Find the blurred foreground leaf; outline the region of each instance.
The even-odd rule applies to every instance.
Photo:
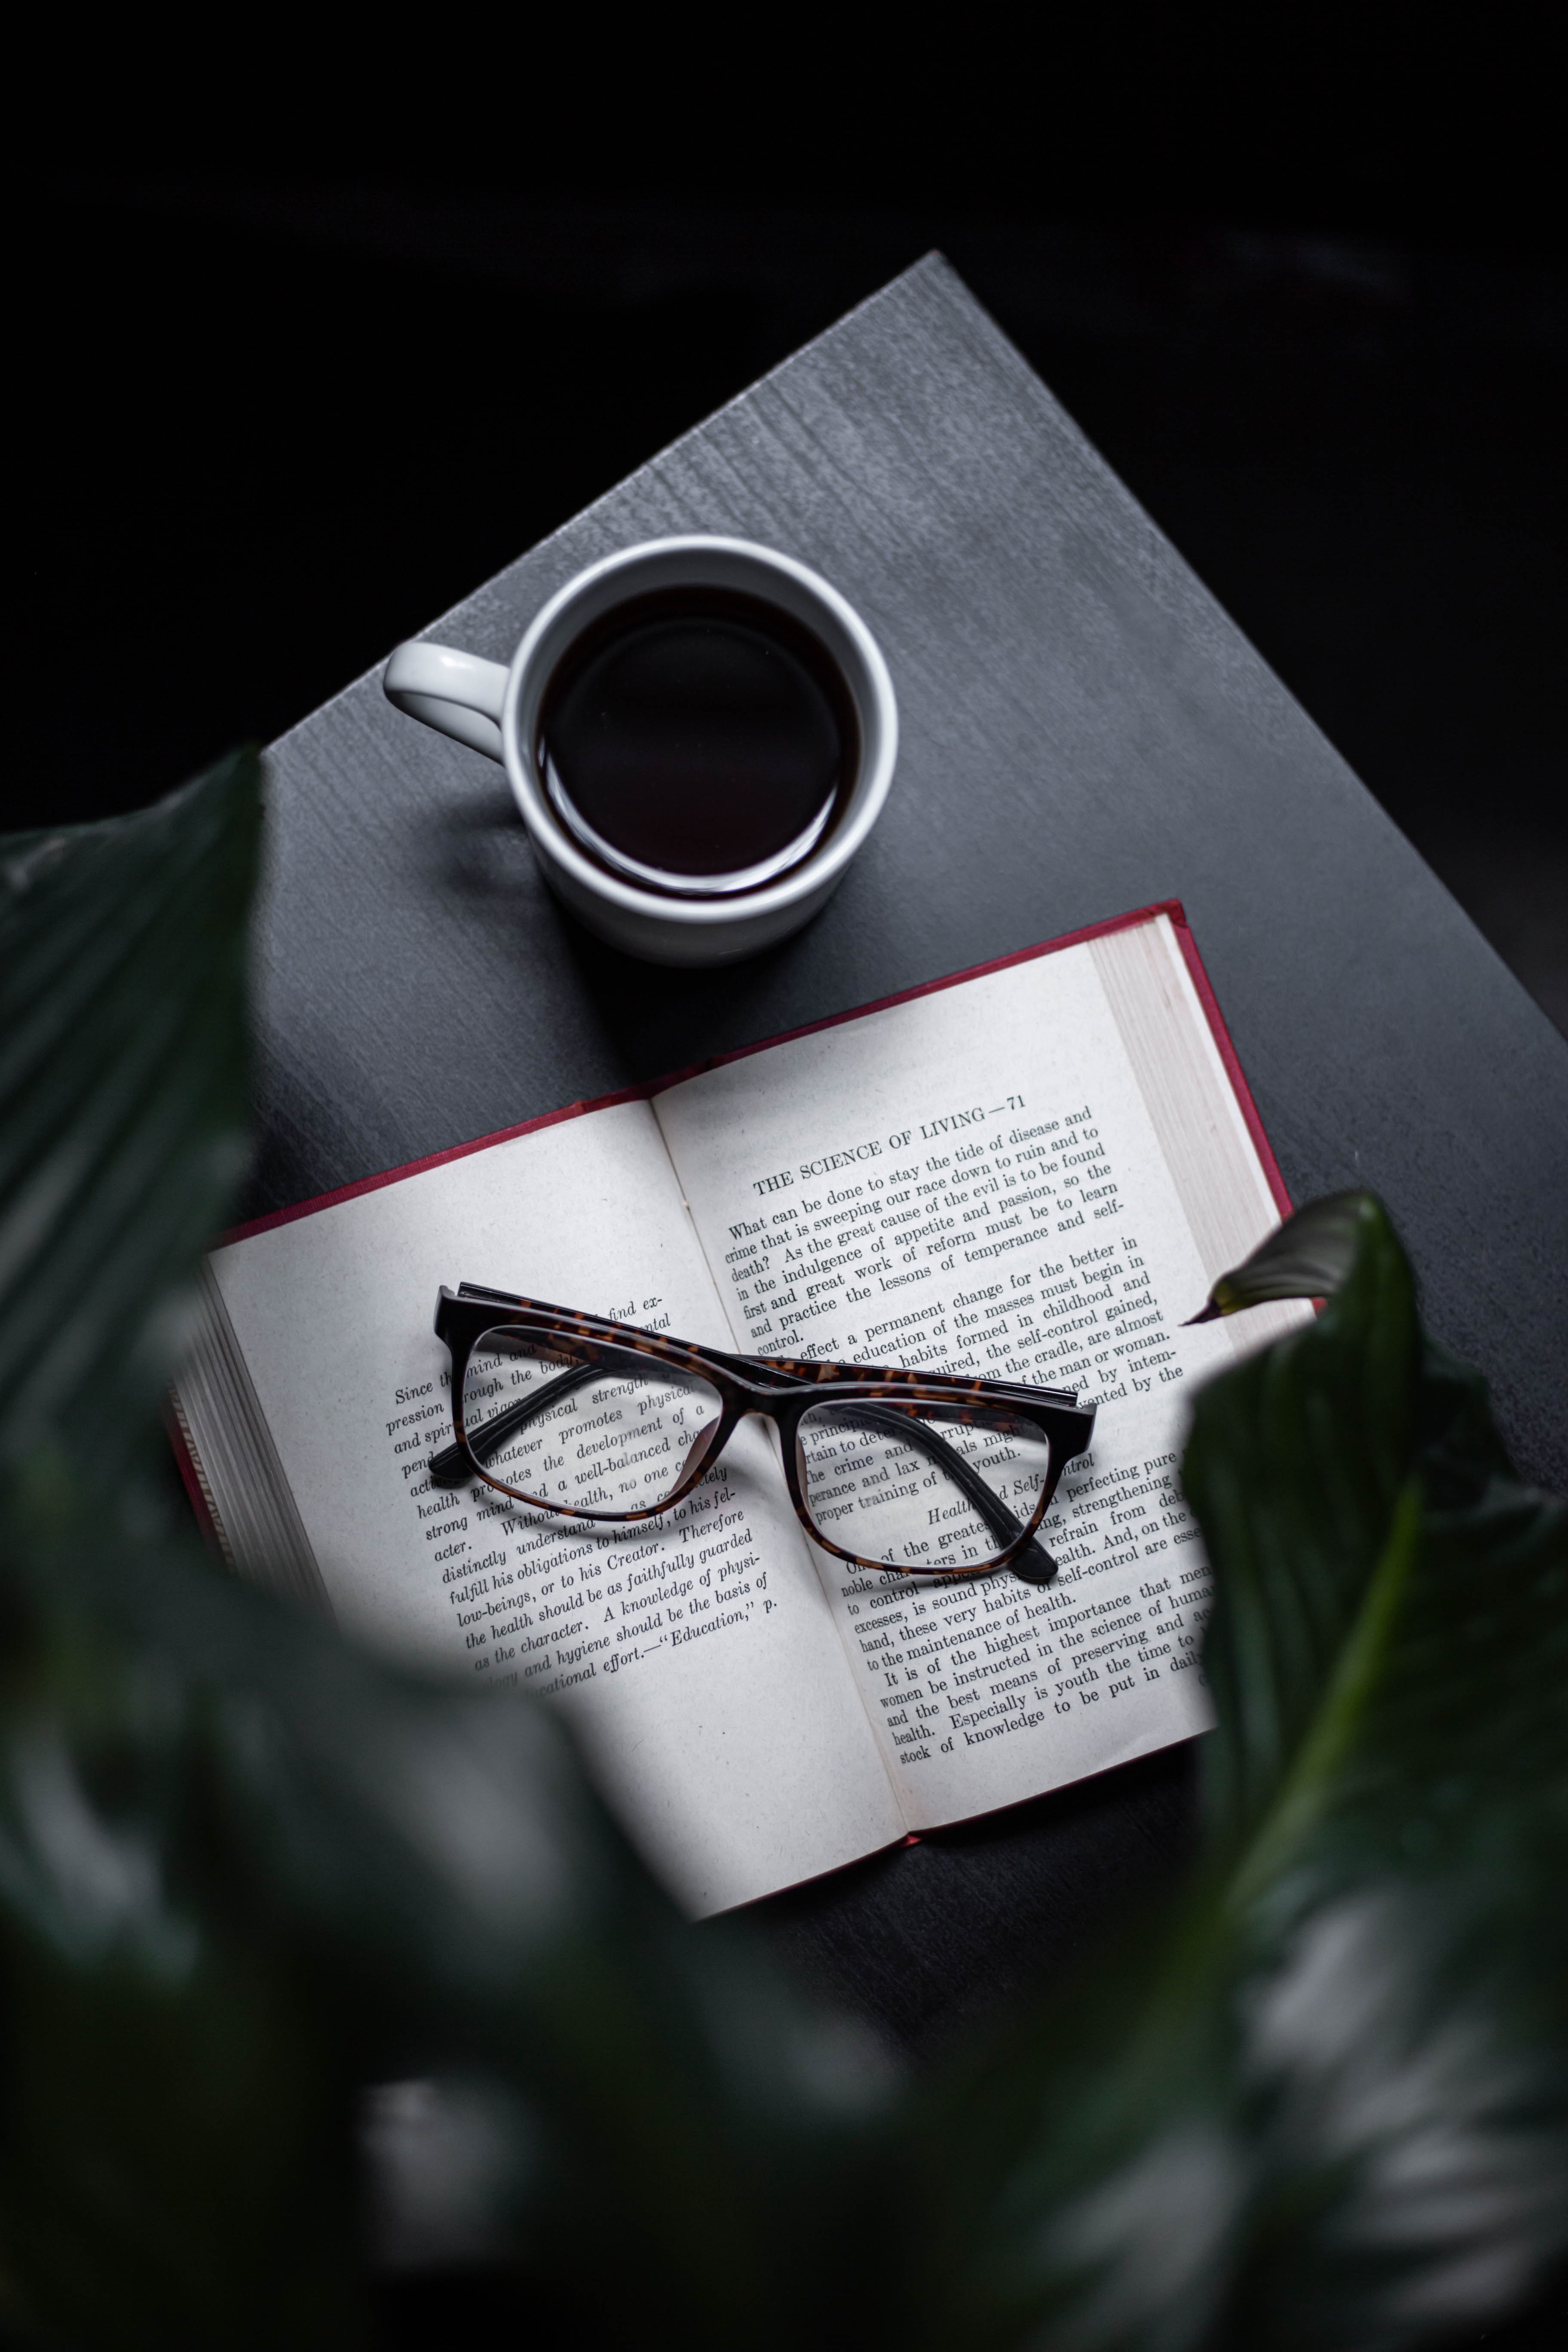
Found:
[[[357,2334],[369,2181],[358,2159],[358,2126],[370,2084],[426,2081],[447,2118],[479,2118],[490,2207],[483,2254],[563,2289],[569,2308],[650,2341],[786,2343],[848,2307],[846,2173],[881,2093],[858,2037],[795,1999],[736,1933],[693,1934],[658,1889],[595,1799],[555,1724],[523,1700],[459,1696],[356,1658],[335,1636],[221,1575],[158,1515],[145,1460],[198,1261],[241,1160],[243,928],[258,832],[255,762],[237,760],[137,819],[2,845],[0,1118],[0,1916],[6,2101],[0,2130],[0,2263],[15,2318],[70,2345],[344,2344]]]
[[[1422,1340],[1409,1268],[1378,1204],[1353,1195],[1306,1211],[1215,1290],[1221,1311],[1298,1292],[1331,1299],[1317,1322],[1212,1383],[1199,1400],[1184,1471],[1217,1576],[1205,1660],[1220,1721],[1207,1751],[1208,1853],[1171,1913],[921,2095],[895,2105],[851,2028],[812,2009],[728,1927],[687,1927],[626,1845],[554,1720],[520,1697],[465,1696],[382,1667],[214,1568],[164,1513],[147,1467],[198,1261],[242,1159],[243,919],[256,858],[257,771],[239,759],[134,820],[0,845],[0,2321],[68,2346],[351,2345],[363,2332],[367,2263],[506,2264],[524,2341],[547,2305],[566,2341],[820,2347],[1397,2347],[1492,2322],[1531,2289],[1568,2236],[1568,1533],[1563,1509],[1515,1481],[1475,1375]]]
[[[245,934],[260,826],[258,761],[243,752],[142,815],[59,833],[0,839],[0,1474],[42,1449],[63,1452],[89,1470],[104,1495],[116,1495],[132,1456],[145,1450],[193,1297],[196,1259],[226,1212],[245,1160]]]
[[[1363,1195],[1333,1204],[1335,1230],[1354,1244],[1336,1284],[1320,1251],[1302,1251],[1301,1284],[1338,1292],[1317,1322],[1211,1382],[1198,1401],[1183,1473],[1215,1566],[1216,1597],[1205,1650],[1220,1723],[1207,1748],[1208,1850],[1194,1889],[1073,1999],[1033,2017],[934,2105],[928,2127],[947,2227],[943,2323],[977,2343],[1115,2347],[1398,2347],[1480,2326],[1513,2308],[1568,2247],[1568,1512],[1515,1481],[1486,1415],[1479,1380],[1422,1347],[1408,1266],[1379,1205]],[[952,2195],[953,2150],[963,2146],[968,2185]]]

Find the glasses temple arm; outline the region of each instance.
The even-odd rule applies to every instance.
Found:
[[[430,1458],[426,1468],[433,1481],[444,1485],[460,1485],[471,1475],[474,1463],[487,1461],[500,1445],[534,1415],[585,1381],[601,1369],[597,1364],[573,1366],[501,1412],[477,1431],[468,1434],[466,1446],[461,1441],[453,1444]]]
[[[898,1436],[922,1452],[952,1479],[1000,1543],[1014,1542],[1023,1531],[1022,1524],[957,1451],[919,1418],[882,1405],[842,1404],[835,1408],[837,1416],[855,1425]],[[1026,1581],[1043,1585],[1057,1575],[1057,1563],[1035,1537],[1008,1566]]]

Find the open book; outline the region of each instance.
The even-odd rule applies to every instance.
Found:
[[[207,1261],[205,1317],[174,1400],[188,1476],[236,1568],[328,1612],[353,1637],[489,1686],[536,1691],[569,1715],[614,1805],[683,1902],[703,1915],[805,1879],[888,1843],[1036,1794],[1201,1730],[1207,1720],[1196,1660],[1208,1574],[1176,1480],[1184,1392],[1195,1378],[1306,1315],[1294,1305],[1187,1330],[1215,1276],[1255,1248],[1289,1205],[1179,906],[1166,904],[748,1050],[652,1088],[566,1109],[242,1228]],[[619,1529],[537,1513],[476,1482],[454,1495],[426,1472],[452,1434],[447,1356],[431,1330],[438,1286],[461,1279],[744,1352],[952,1370],[1075,1390],[1100,1411],[1091,1450],[1069,1465],[1041,1534],[1060,1569],[1052,1584],[868,1575],[814,1547],[795,1517],[765,1425],[748,1420],[697,1489],[668,1515]]]

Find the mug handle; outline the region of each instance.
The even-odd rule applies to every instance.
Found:
[[[411,640],[395,649],[383,675],[384,692],[395,706],[432,728],[500,762],[504,757],[500,722],[509,674],[507,667],[448,647]]]

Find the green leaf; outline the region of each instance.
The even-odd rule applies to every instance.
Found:
[[[571,2281],[577,2308],[645,2335],[678,2324],[691,2342],[784,2344],[851,2299],[851,2183],[883,2099],[883,2079],[858,2035],[793,1994],[738,1930],[688,1927],[625,1843],[555,1723],[526,1701],[458,1694],[388,1673],[268,1601],[169,1553],[98,1552],[86,1532],[33,1553],[41,1579],[88,1603],[74,1618],[51,1611],[5,1697],[0,1770],[0,1927],[11,1956],[12,2029],[40,2088],[37,2104],[16,2112],[0,2172],[0,2236],[32,2303],[74,2343],[205,2343],[215,2304],[233,2297],[263,2343],[331,2337],[353,2263],[348,2108],[362,2085],[414,2077],[476,2085],[505,2125],[508,2173],[493,2246],[544,2284]],[[125,1894],[105,1927],[88,1867],[110,1853]],[[38,1753],[51,1757],[53,1810],[33,1801]],[[226,2053],[233,2097],[214,2096],[214,2050]],[[122,2263],[131,2213],[142,2259]],[[32,2226],[40,2206],[55,2218],[50,2239]],[[52,2080],[78,2087],[51,2105]]]
[[[14,2295],[37,2322],[75,2342],[331,2341],[352,2324],[348,2086],[293,1954],[261,1906],[236,1916],[216,1859],[184,1883],[172,1855],[197,1832],[204,1791],[169,1742],[182,1706],[177,1675],[94,1612],[72,1541],[115,1576],[126,1570],[126,1524],[147,1517],[160,1401],[180,1345],[199,1254],[226,1206],[244,1158],[244,939],[259,821],[258,763],[242,752],[150,811],[123,821],[0,842],[0,1543],[5,1633],[0,1701],[0,1930],[5,1958],[6,2126],[0,2140],[0,2242]]]
[[[459,1695],[357,1657],[335,1635],[222,1575],[160,1521],[142,1475],[198,1262],[242,1159],[243,921],[257,840],[256,768],[239,760],[133,820],[5,845],[0,1152],[0,1950],[5,1992],[0,2131],[0,2277],[32,2327],[77,2347],[351,2341],[363,2271],[357,2212],[368,2194],[356,2124],[370,2086],[417,2078],[447,2084],[451,2113],[487,2119],[488,2249],[626,2338],[784,2345],[828,2333],[855,2307],[858,2234],[850,2188],[885,2097],[864,2042],[792,1991],[736,1928],[689,1929],[607,1816],[558,1726],[525,1699]]]
[[[230,1199],[245,1159],[245,922],[255,871],[259,814],[258,761],[243,751],[142,814],[70,831],[0,839],[0,1479],[46,1444],[88,1465],[107,1490],[125,1472],[128,1447],[142,1448],[186,1325],[196,1261]]]
[[[189,1690],[166,1661],[73,1611],[53,1608],[8,1645],[0,1725],[0,1927],[5,1960],[6,2111],[0,2147],[0,2255],[34,2320],[71,2345],[333,2344],[353,2331],[352,2084],[287,1928],[226,1864],[209,1820],[213,1780],[191,1735]]]
[[[964,2324],[971,2344],[1105,2347],[1403,2346],[1493,2322],[1527,2296],[1568,2249],[1568,1511],[1512,1481],[1473,1378],[1420,1348],[1409,1270],[1380,1210],[1361,1204],[1356,1251],[1335,1298],[1314,1324],[1214,1381],[1199,1400],[1184,1472],[1215,1569],[1216,1596],[1205,1654],[1220,1720],[1209,1748],[1209,1849],[1195,1887],[1078,1989],[977,2061],[931,2114],[931,2159],[953,2276],[931,2335]]]
[[[1239,1266],[1216,1279],[1205,1307],[1188,1321],[1197,1325],[1268,1301],[1332,1297],[1350,1275],[1368,1216],[1377,1206],[1365,1193],[1349,1192],[1321,1198],[1293,1214]]]
[[[1334,1300],[1312,1326],[1253,1358],[1199,1395],[1183,1467],[1184,1485],[1206,1541],[1217,1587],[1205,1657],[1219,1719],[1205,1758],[1210,1818],[1222,1839],[1235,1839],[1253,1827],[1312,1724],[1387,1542],[1396,1506],[1410,1475],[1417,1418],[1421,1342],[1410,1270],[1380,1208],[1363,1195],[1355,1203],[1362,1244]]]

